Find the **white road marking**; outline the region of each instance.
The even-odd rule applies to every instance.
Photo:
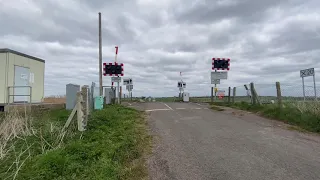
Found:
[[[196,102],[197,105],[202,106],[201,104],[197,103]]]
[[[160,111],[167,111],[171,109],[151,109],[149,110],[144,110],[147,112]]]
[[[169,108],[170,110],[174,110],[172,108],[165,103],[162,103]]]
[[[178,110],[187,109],[185,108],[175,108]]]

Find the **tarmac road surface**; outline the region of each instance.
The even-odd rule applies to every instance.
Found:
[[[156,141],[154,147],[153,153],[148,162],[151,179],[186,180],[232,180],[236,179],[249,180],[320,180],[320,135],[304,134],[296,131],[288,130],[284,124],[280,122],[266,119],[248,113],[244,113],[236,110],[221,112],[210,110],[206,104],[186,103],[171,103],[152,102],[148,103],[135,103],[130,106],[145,111],[149,114],[149,124]]]

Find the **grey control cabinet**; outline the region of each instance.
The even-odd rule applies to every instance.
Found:
[[[112,101],[115,97],[115,92],[116,94],[115,88],[105,88],[105,104],[110,104],[114,103]]]
[[[66,108],[67,110],[71,110],[75,107],[77,100],[77,92],[81,91],[80,90],[80,85],[71,84],[67,84],[66,87]]]

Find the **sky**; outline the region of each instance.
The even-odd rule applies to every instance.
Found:
[[[124,78],[132,78],[134,83],[133,96],[173,96],[178,95],[177,82],[181,79],[180,72],[187,85],[186,91],[192,96],[209,95],[211,86],[210,78],[212,58],[230,58],[230,69],[227,80],[222,80],[218,88],[237,87],[239,91],[243,90],[243,84],[254,82],[261,93],[275,93],[275,82],[279,81],[284,88],[285,93],[302,95],[302,83],[299,71],[302,69],[315,68],[316,82],[320,83],[318,76],[320,69],[320,0],[160,0],[129,0],[123,1],[111,0],[0,0],[0,48],[8,48],[41,58],[46,60],[45,77],[45,96],[65,94],[65,85],[69,83],[83,85],[89,85],[93,82],[99,83],[98,12],[102,12],[102,46],[103,62],[114,62],[115,56],[115,46],[119,46],[118,63],[124,63]],[[306,77],[305,82],[308,93],[314,94],[312,77]],[[110,77],[103,78],[103,85],[111,85]]]

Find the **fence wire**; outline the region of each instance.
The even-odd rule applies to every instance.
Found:
[[[261,104],[267,104],[276,103],[277,101],[277,95],[276,84],[254,84],[254,87],[258,96],[258,98]]]
[[[250,90],[248,91],[246,90],[244,85],[240,86],[233,87],[236,88],[236,92],[234,100],[234,102],[246,102],[250,103],[251,101],[251,97],[250,99],[251,94]],[[233,96],[233,89],[232,87],[232,91],[231,95]],[[251,88],[249,87],[251,86],[247,85],[248,88]]]

